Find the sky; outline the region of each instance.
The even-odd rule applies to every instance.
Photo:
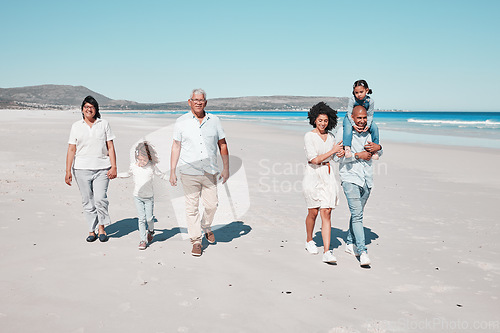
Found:
[[[50,1],[1,0],[0,41],[0,88],[7,88],[46,84],[81,85],[113,99],[124,99],[146,103],[174,102],[187,100],[192,89],[201,88],[206,90],[208,98],[283,95],[314,96],[351,96],[354,80],[366,79],[373,91],[372,97],[378,109],[400,109],[418,111],[500,111],[498,87],[500,72],[500,21],[497,17],[500,7],[499,0],[366,1],[362,0],[250,1],[231,0],[193,1],[127,1]]]

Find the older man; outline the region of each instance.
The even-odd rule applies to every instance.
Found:
[[[229,176],[229,157],[225,135],[218,117],[204,111],[207,103],[205,90],[199,89],[194,89],[188,101],[191,111],[178,118],[175,124],[171,154],[171,161],[170,182],[173,187],[177,185],[176,169],[179,162],[180,176],[185,195],[186,215],[189,235],[191,239],[193,256],[201,256],[202,252],[201,242],[202,238],[202,230],[209,243],[215,243],[215,237],[211,227],[218,204],[217,189],[217,175],[219,171],[217,163],[217,148],[219,149],[223,164],[223,169],[219,177],[224,184]],[[200,196],[204,207],[203,217],[201,216],[198,208]]]
[[[370,142],[371,137],[369,132],[358,132],[356,129],[353,134],[351,150],[354,155],[349,158],[344,157],[340,159],[339,172],[343,188],[351,214],[346,243],[346,252],[356,256],[360,256],[360,266],[367,266],[371,264],[370,258],[368,256],[365,241],[363,222],[363,211],[373,186],[373,170],[371,158],[375,152],[379,152],[380,157],[382,154],[382,146],[376,143]],[[355,124],[360,128],[365,128],[367,121],[367,114],[366,109],[362,106],[357,106],[353,108],[352,117]]]

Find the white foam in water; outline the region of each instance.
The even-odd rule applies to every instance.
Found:
[[[383,130],[381,133],[385,140],[407,143],[417,143],[436,144],[457,146],[480,147],[500,149],[500,140],[469,137],[462,137],[442,135],[429,134],[405,132],[389,130]]]
[[[451,120],[425,120],[415,119],[409,118],[411,119],[406,120],[411,123],[432,124],[439,124],[460,125],[487,125],[496,126],[500,125],[500,122],[492,121],[493,120],[477,121],[473,121]]]

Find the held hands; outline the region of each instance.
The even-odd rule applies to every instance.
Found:
[[[223,169],[220,175],[219,180],[223,179],[222,184],[223,184],[228,180],[229,176],[229,170],[227,169]]]
[[[360,133],[368,131],[370,127],[368,126],[363,127],[365,128],[361,127],[360,127],[354,124],[353,127],[356,131]]]
[[[356,131],[360,133],[364,131],[364,128],[360,127],[355,124],[354,123],[353,127]]]
[[[343,142],[342,140],[336,143],[335,143],[331,151],[332,155],[336,154],[340,157],[338,154],[342,151],[343,153]],[[343,154],[342,155],[343,157]]]
[[[66,171],[65,179],[65,183],[70,186],[71,186],[72,182],[72,176],[71,171]]]
[[[173,186],[177,186],[177,178],[175,172],[176,171],[171,171],[170,173],[170,177],[169,181],[172,187]]]
[[[359,152],[355,154],[360,159],[366,160],[367,161],[371,160],[372,156],[372,154],[370,152],[366,151],[361,151],[363,152]]]
[[[366,151],[372,154],[380,150],[381,150],[381,146],[378,144],[368,141],[368,142],[364,147]]]
[[[107,176],[109,179],[113,179],[117,177],[117,170],[116,166],[112,166],[108,172],[107,171]]]

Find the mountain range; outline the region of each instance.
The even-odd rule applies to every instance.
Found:
[[[99,103],[100,108],[104,110],[189,110],[188,101],[165,103],[142,103],[126,100],[114,100],[82,86],[60,85],[39,85],[33,86],[10,88],[0,88],[0,109],[58,109],[62,110],[79,108],[84,98],[88,95],[93,96]],[[334,109],[346,109],[348,101],[348,97],[334,97],[320,96],[316,97],[306,96],[252,96],[248,97],[220,98],[208,99],[206,110],[239,110],[243,111],[260,110],[306,110],[322,100]]]

